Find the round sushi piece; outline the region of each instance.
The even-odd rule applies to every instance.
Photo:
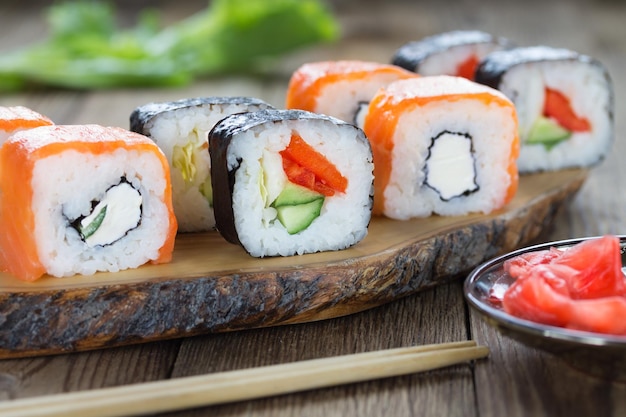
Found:
[[[49,118],[29,108],[22,106],[18,106],[8,107],[0,106],[0,147],[12,133],[23,130],[41,126],[52,125],[53,123]]]
[[[393,65],[364,61],[350,60],[324,61],[304,64],[293,73],[289,83],[286,100],[286,109],[298,109],[328,115],[356,125],[362,128],[363,118],[370,100],[380,88],[400,79],[412,78],[418,75]]]
[[[209,135],[213,187],[215,194],[215,213],[217,228],[227,241],[241,245],[252,257],[282,256],[343,249],[360,242],[366,235],[371,215],[373,184],[373,169],[371,148],[362,130],[353,125],[328,116],[297,110],[264,110],[258,112],[232,115],[219,122]]]
[[[512,47],[512,43],[508,39],[480,31],[472,30],[457,30],[438,34],[404,44],[396,51],[392,59],[393,64],[425,76],[438,75],[446,75],[459,76],[469,79],[473,79],[475,70],[479,62],[489,53],[494,51]]]
[[[171,260],[177,225],[171,202],[171,190],[167,160],[156,144],[144,136],[119,128],[109,128],[96,125],[82,125],[68,126],[58,125],[34,128],[16,133],[9,138],[0,150],[0,256],[0,270],[10,273],[23,280],[34,280],[45,274],[60,277],[78,274],[89,275],[99,271],[116,272],[120,270],[137,267],[147,262],[163,263]]]
[[[200,232],[214,229],[213,200],[210,175],[210,160],[208,150],[208,133],[219,120],[231,114],[271,108],[269,104],[259,99],[250,97],[216,97],[184,98],[177,101],[149,103],[136,108],[130,116],[130,129],[151,138],[164,151],[171,168],[174,208],[178,220],[180,232]]]
[[[597,60],[571,50],[544,46],[532,46],[491,53],[482,61],[476,72],[476,81],[500,90],[514,102],[518,112],[521,146],[518,164],[520,172],[550,171],[566,168],[592,166],[602,160],[608,152],[613,140],[613,120],[614,102],[612,82],[607,69]]]
[[[511,101],[499,91],[463,78],[443,75],[398,81],[381,90],[373,99],[365,121],[364,130],[372,145],[375,168],[375,188],[373,213],[400,220],[431,215],[461,215],[478,212],[489,213],[502,207],[510,201],[517,190],[518,174],[516,163],[518,152],[517,122],[515,109]]]

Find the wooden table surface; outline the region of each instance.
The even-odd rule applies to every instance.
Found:
[[[167,414],[174,416],[220,415],[225,416],[441,416],[605,416],[626,414],[626,382],[596,376],[572,366],[557,356],[532,349],[497,333],[468,308],[462,296],[462,282],[457,280],[358,314],[313,323],[203,336],[72,354],[0,361],[0,401],[158,380],[395,347],[471,339],[491,348],[489,359],[430,372]],[[542,239],[555,240],[576,237],[626,233],[625,186],[620,182],[626,175],[626,165],[622,160],[626,147],[622,132],[626,129],[626,3],[622,1],[533,1],[516,2],[362,1],[335,1],[333,5],[344,30],[342,41],[294,53],[283,61],[276,77],[261,80],[237,76],[203,80],[182,89],[113,90],[96,92],[44,91],[0,96],[0,105],[25,105],[44,113],[59,123],[95,123],[127,127],[129,114],[136,106],[148,102],[206,95],[249,95],[264,99],[281,107],[289,73],[303,62],[325,59],[360,59],[387,62],[395,49],[406,41],[453,29],[479,29],[510,38],[521,45],[543,44],[569,48],[594,56],[606,64],[614,80],[616,103],[616,139],[612,153],[601,165],[593,169],[585,185]],[[43,37],[47,30],[37,7],[25,8],[21,1],[7,0],[0,7],[0,53]],[[159,2],[168,19],[175,20],[206,6],[202,0],[183,2]],[[126,9],[131,13],[146,0]]]

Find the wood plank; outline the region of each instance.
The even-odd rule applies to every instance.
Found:
[[[479,408],[473,403],[469,370],[455,368],[427,375],[396,379],[221,407],[169,414],[179,416],[198,416],[220,411],[227,415],[295,415],[322,416],[381,415],[499,415],[593,415],[625,415],[624,384],[588,377],[551,356],[526,348],[480,324],[472,316],[472,332],[492,348],[491,358],[476,365],[476,392]],[[580,50],[595,55],[606,63],[614,76],[617,96],[616,131],[623,132],[626,128],[623,106],[626,84],[622,69],[626,67],[626,2],[614,0],[591,2],[582,0],[549,2],[532,0],[504,5],[494,1],[451,4],[438,1],[394,1],[395,6],[388,7],[389,2],[348,0],[331,2],[342,13],[341,20],[350,24],[346,40],[336,45],[311,49],[285,59],[286,68],[278,84],[300,63],[316,59],[363,58],[385,61],[394,47],[402,42],[449,29],[475,28],[510,37],[522,44],[548,43]],[[442,297],[443,285],[384,306],[347,317],[316,323],[190,338],[184,340],[184,347],[175,369],[175,376],[195,371],[196,362],[204,363],[202,369],[210,369],[209,360],[217,367],[235,368],[298,358],[302,350],[309,356],[364,350],[387,343],[392,346],[421,341],[414,332],[418,325],[426,343],[424,332],[438,340],[454,334],[466,317],[456,309],[464,303],[460,297]],[[168,371],[151,371],[151,366],[167,369],[175,355],[161,353],[180,341],[166,341],[86,353],[0,361],[0,399],[38,395],[50,392],[134,380],[130,374],[136,371],[141,379],[168,377]],[[626,150],[619,136],[614,153],[599,167],[593,170],[579,194],[567,208],[553,217],[554,232],[547,239],[559,239],[622,231],[626,221],[626,193],[622,192],[625,165],[620,161]],[[94,96],[89,110],[74,111],[79,95],[50,92],[44,94],[0,96],[0,103],[30,105],[65,123],[95,121],[100,117],[94,110],[105,112],[103,119],[113,124],[125,123],[125,112],[109,109]],[[23,16],[30,15],[30,21],[2,17],[3,45],[14,44],[16,33],[33,38],[42,28],[33,27],[33,10],[14,0],[8,3]],[[281,104],[282,92],[269,86],[261,95]],[[439,312],[452,310],[443,321],[434,316],[414,317],[421,310]],[[165,97],[160,91],[145,91],[142,100]],[[188,7],[182,4],[159,2],[174,12]],[[368,330],[358,337],[359,326]],[[124,104],[119,95],[115,105]],[[35,1],[39,5],[50,1]]]
[[[145,89],[141,88],[133,90],[121,89],[114,89],[91,93],[85,97],[77,111],[71,117],[71,123],[83,124],[90,123],[95,123],[107,126],[118,126],[126,129],[130,127],[130,114],[136,107],[152,102],[162,102],[194,97],[215,96],[248,96],[266,99],[264,92],[268,90],[253,79],[245,77],[224,77],[217,80],[202,80],[189,86],[173,89]],[[54,120],[58,123],[67,123],[67,118]]]
[[[20,360],[13,359],[0,361],[0,401],[42,395],[135,383],[152,380],[169,378],[174,361],[178,353],[180,341],[166,341],[156,343],[68,355],[47,356]]]
[[[41,8],[37,5],[32,3],[26,8],[22,2],[11,0],[4,0],[2,7],[2,13],[0,13],[0,27],[2,31],[2,36],[0,36],[0,53],[4,54],[15,50],[21,46],[33,43],[38,41],[46,36],[48,32],[41,12]]]
[[[175,368],[172,377],[235,369],[381,349],[387,348],[466,339],[466,329],[461,318],[465,315],[459,283],[453,283],[404,298],[396,302],[348,317],[306,324],[197,337],[184,340]],[[467,364],[421,374],[313,391],[299,394],[198,409],[176,414],[183,416],[219,415],[234,416],[248,415],[253,411],[255,416],[287,416],[297,414],[311,416],[370,415],[391,415],[399,417],[421,415],[468,416],[474,407],[471,367]],[[432,307],[439,303],[451,307],[444,311]],[[436,399],[448,398],[444,405]]]
[[[492,351],[488,360],[477,365],[475,369],[479,411],[482,417],[499,416],[506,415],[512,417],[533,415],[539,417],[546,416],[592,415],[597,416],[620,415],[626,412],[626,385],[617,383],[588,374],[594,369],[579,369],[558,356],[527,347],[495,332],[473,313],[471,321],[471,332],[474,339],[491,347]]]
[[[531,242],[547,230],[558,211],[579,189],[587,175],[585,169],[522,176],[517,195],[507,208],[490,215],[473,215],[457,217],[434,217],[403,222],[377,217],[370,223],[368,237],[350,249],[294,257],[252,258],[239,247],[224,242],[216,232],[178,235],[172,263],[162,265],[148,265],[135,269],[113,273],[99,273],[89,277],[77,276],[60,279],[45,277],[33,283],[20,281],[7,274],[0,274],[0,310],[5,318],[0,324],[0,357],[13,357],[69,352],[210,333],[305,322],[331,318],[359,312],[445,282],[498,254]]]
[[[603,163],[592,170],[580,192],[555,220],[555,229],[546,239],[553,240],[624,232],[626,196],[621,178],[626,174],[626,167],[622,160],[626,145],[621,134],[626,127],[623,109],[620,105],[626,95],[626,85],[622,70],[626,64],[624,55],[626,28],[621,22],[626,14],[626,3],[606,1],[601,3],[569,2],[553,2],[540,8],[541,13],[533,13],[522,9],[534,10],[532,3],[520,3],[512,7],[505,17],[494,13],[484,14],[491,20],[490,24],[526,44],[548,43],[554,46],[563,46],[595,56],[607,66],[613,78],[616,101],[615,126],[616,135],[613,150]],[[502,416],[539,416],[591,415],[600,416],[621,415],[626,413],[625,384],[606,378],[595,377],[557,356],[531,348],[500,334],[483,322],[475,312],[471,312],[471,335],[477,340],[488,345],[493,350],[488,360],[476,365],[475,374],[478,412],[481,417]],[[500,18],[509,22],[506,28],[496,20]],[[486,2],[484,8],[495,7]]]
[[[459,282],[439,287],[354,316],[306,324],[195,337],[184,340],[178,352],[178,340],[66,355],[0,361],[0,400],[126,384],[159,379],[246,368],[285,362],[396,347],[461,340],[466,340],[467,334],[462,318],[465,314]],[[421,374],[240,403],[205,408],[177,413],[182,416],[199,416],[208,413],[229,416],[248,415],[254,409],[254,415],[285,416],[300,412],[310,416],[347,415],[381,415],[391,412],[393,416],[432,415],[443,410],[447,416],[467,416],[474,405],[471,370],[468,364]],[[436,300],[449,307],[442,311],[433,307]],[[336,404],[349,397],[349,401],[337,411]],[[437,398],[448,398],[443,407]]]

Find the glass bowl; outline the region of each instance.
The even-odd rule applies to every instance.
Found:
[[[626,380],[626,336],[617,336],[573,330],[541,324],[518,318],[506,313],[502,308],[497,297],[492,296],[494,292],[502,294],[515,281],[503,271],[503,263],[509,259],[528,252],[550,249],[552,247],[563,250],[593,237],[550,242],[517,250],[485,262],[474,269],[464,282],[464,294],[469,305],[488,323],[504,335],[514,339],[528,346],[536,348],[555,354],[573,366],[602,377],[614,379]],[[619,236],[622,258],[622,265],[626,265],[626,236]]]

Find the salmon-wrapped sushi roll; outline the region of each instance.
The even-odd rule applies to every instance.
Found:
[[[518,154],[517,122],[515,109],[511,101],[498,91],[463,78],[450,76],[430,76],[395,82],[379,92],[372,100],[363,128],[372,145],[375,171],[374,213],[401,220],[434,214],[445,215],[461,215],[476,212],[489,213],[507,204],[516,192],[518,181],[516,161]]]
[[[592,166],[602,160],[607,154],[613,141],[614,130],[613,123],[614,100],[612,82],[607,70],[598,60],[571,50],[544,46],[531,46],[490,53],[481,63],[476,72],[476,81],[500,90],[514,102],[518,113],[521,147],[518,163],[520,173]]]
[[[34,280],[45,274],[61,277],[76,274],[92,274],[98,271],[114,272],[139,266],[147,262],[162,263],[171,260],[177,226],[172,207],[168,163],[160,149],[149,138],[118,128],[106,128],[98,125],[70,126],[59,125],[39,127],[16,133],[9,138],[0,151],[0,269],[24,280]]]
[[[378,89],[400,79],[413,78],[419,75],[393,65],[354,60],[326,61],[305,64],[295,71],[290,80],[287,93],[286,108],[304,110],[331,116],[360,127],[369,102]]]
[[[0,105],[0,147],[11,134],[15,132],[40,126],[51,125],[54,123],[49,118],[33,110],[23,106],[4,107]]]
[[[480,61],[491,52],[509,48],[513,46],[508,39],[477,30],[458,30],[438,34],[426,37],[420,40],[409,42],[403,45],[397,50],[392,58],[392,63],[408,70],[413,71],[425,76],[438,75],[446,75],[459,76],[473,80],[475,71]]]

